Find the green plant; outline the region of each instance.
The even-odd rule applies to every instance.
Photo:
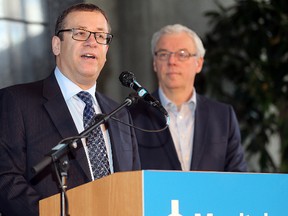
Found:
[[[226,8],[216,1],[218,8],[214,11],[209,11],[205,14],[209,19],[212,26],[212,30],[206,34],[204,41],[207,52],[205,59],[205,66],[204,70],[205,80],[207,84],[207,94],[229,103],[235,108],[241,128],[242,138],[246,148],[247,158],[252,156],[259,155],[259,165],[262,172],[288,172],[288,69],[288,1],[284,0],[236,0],[234,5]],[[279,137],[279,141],[281,146],[280,159],[280,165],[276,164],[268,150],[269,145],[272,145],[270,137],[275,135]]]

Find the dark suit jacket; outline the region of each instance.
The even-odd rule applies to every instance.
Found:
[[[33,179],[32,167],[40,162],[46,154],[64,138],[78,135],[77,130],[53,73],[51,76],[44,80],[28,84],[22,84],[0,90],[0,205],[0,211],[6,215],[30,215],[38,215],[38,200],[59,192],[58,185],[55,175],[50,166],[49,166]],[[140,162],[134,130],[113,120],[108,120],[107,127],[109,132],[112,148],[114,172],[136,170],[140,169]],[[68,189],[91,181],[91,177],[86,157],[81,143],[76,151],[69,153],[70,163],[70,168],[68,172]],[[96,92],[97,101],[98,100],[103,113],[109,113],[119,106],[118,104]],[[131,117],[125,108],[113,116],[125,122],[131,123]]]
[[[246,164],[244,160],[243,150],[241,144],[239,126],[235,114],[231,106],[210,100],[197,94],[197,104],[195,118],[194,140],[191,165],[190,170],[207,171],[246,171]],[[145,133],[136,129],[136,134],[138,141],[140,158],[142,169],[173,170],[181,170],[181,165],[177,155],[169,129],[158,133]],[[164,127],[166,121],[163,114],[147,103],[140,101],[136,105],[132,106],[130,110],[135,126],[147,129],[159,129]],[[158,90],[152,94],[159,101]]]

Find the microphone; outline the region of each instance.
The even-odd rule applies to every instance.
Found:
[[[168,115],[167,111],[165,109],[158,100],[151,95],[150,94],[148,91],[137,82],[135,77],[133,73],[128,71],[124,71],[120,74],[119,79],[123,86],[131,88],[135,90],[140,97],[144,99],[144,101],[148,102],[148,103],[156,108],[161,112],[167,117]]]

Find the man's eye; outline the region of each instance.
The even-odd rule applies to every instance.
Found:
[[[168,56],[168,53],[159,53],[159,56],[164,57]]]
[[[187,57],[187,54],[185,53],[179,53],[178,56],[181,57]]]
[[[106,36],[103,34],[98,34],[97,37],[101,39],[106,39]]]
[[[84,31],[77,31],[76,30],[75,35],[77,35],[81,36],[86,35],[86,32]]]

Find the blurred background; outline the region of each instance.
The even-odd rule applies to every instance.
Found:
[[[165,0],[88,0],[84,1],[74,0],[0,0],[0,88],[20,83],[35,81],[44,78],[50,74],[55,66],[54,57],[51,50],[51,39],[54,33],[54,27],[58,14],[64,9],[73,3],[87,2],[94,3],[105,10],[110,20],[114,37],[109,49],[107,62],[99,79],[98,90],[119,102],[123,102],[131,91],[120,84],[118,77],[122,71],[128,70],[134,73],[138,81],[149,91],[154,91],[157,85],[156,78],[152,69],[152,60],[150,42],[152,34],[165,25],[179,23],[185,25],[198,33],[202,39],[207,50],[204,67],[202,73],[198,75],[196,82],[197,92],[218,100],[232,104],[236,112],[240,124],[245,154],[251,172],[288,172],[288,105],[287,101],[288,75],[288,3],[284,0]]]

